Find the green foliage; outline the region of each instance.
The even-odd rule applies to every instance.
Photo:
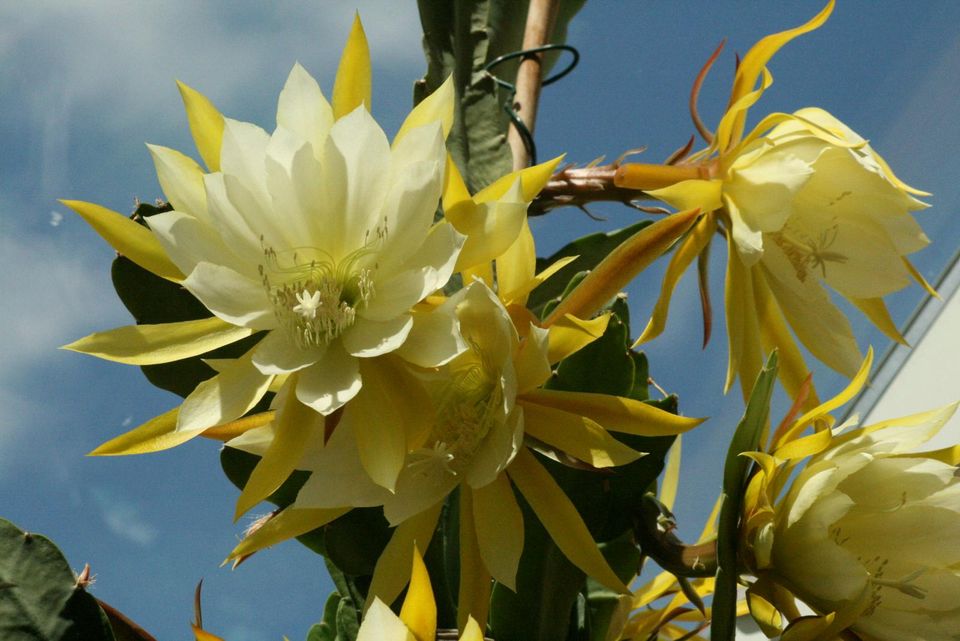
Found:
[[[740,454],[758,450],[761,436],[768,422],[770,401],[778,370],[778,353],[773,350],[753,387],[743,416],[732,438],[724,464],[722,499],[722,505],[719,519],[717,548],[718,566],[712,609],[711,640],[716,641],[733,641],[735,633],[737,574],[737,548],[741,509],[747,477],[751,462]]]
[[[463,174],[469,188],[475,192],[512,170],[511,154],[505,139],[510,121],[502,107],[507,97],[484,68],[486,64],[502,55],[521,49],[528,5],[528,0],[418,0],[427,68],[426,76],[414,86],[414,103],[418,102],[435,90],[452,73],[458,98],[454,127],[447,142],[451,155]],[[561,0],[561,6],[554,32],[553,44],[565,41],[567,25],[586,0]],[[516,62],[500,65],[494,71],[498,77],[510,82],[515,79],[517,66]]]
[[[106,616],[92,596],[81,586],[60,550],[48,539],[40,535],[24,532],[8,521],[0,519],[0,637],[6,641],[115,641]]]

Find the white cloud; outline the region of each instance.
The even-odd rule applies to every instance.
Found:
[[[108,529],[118,536],[142,547],[147,547],[157,540],[159,533],[157,529],[147,522],[138,506],[102,488],[94,488],[91,492],[91,497],[101,512],[101,516]]]

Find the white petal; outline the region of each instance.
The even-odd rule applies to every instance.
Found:
[[[224,243],[249,264],[253,269],[263,261],[263,250],[259,236],[255,234],[228,197],[223,173],[205,174],[204,183],[208,212],[211,223],[216,229]]]
[[[285,129],[279,127],[272,136],[267,149],[265,164],[267,188],[271,197],[271,216],[277,228],[277,234],[282,234],[286,247],[316,246],[315,239],[323,238],[323,233],[314,234],[315,227],[319,227],[319,200],[321,196],[318,184],[321,171],[318,161],[314,158],[312,146],[301,138]]]
[[[457,264],[458,270],[474,266],[492,260],[506,252],[518,238],[526,218],[528,204],[523,199],[521,182],[518,178],[504,197],[496,201],[484,203],[478,206],[468,222],[468,227],[461,226],[459,231],[467,236]]]
[[[248,356],[237,360],[233,364],[212,378],[200,383],[197,387],[182,403],[178,416],[177,431],[192,431],[205,429],[238,418],[251,409],[265,394],[273,377],[261,373],[252,365]]]
[[[466,478],[471,487],[482,487],[492,482],[507,466],[512,461],[522,444],[523,434],[523,410],[517,407],[504,421],[495,423],[475,454],[470,467],[467,471]]]
[[[349,410],[345,412],[326,445],[321,448],[311,448],[304,457],[303,468],[311,471],[311,475],[299,492],[295,504],[296,508],[367,507],[381,505],[389,496],[389,492],[371,481],[360,461]]]
[[[400,357],[413,364],[427,368],[440,366],[448,362],[468,348],[459,331],[459,323],[452,309],[444,309],[446,303],[441,308],[428,312],[413,312],[414,325],[409,335],[397,352]]]
[[[371,300],[358,312],[358,316],[375,321],[387,321],[407,312],[423,298],[424,282],[425,277],[422,269],[410,269],[399,273],[384,281],[375,283],[375,293]]]
[[[419,298],[421,299],[445,286],[453,272],[460,249],[463,245],[464,237],[455,230],[449,223],[441,222],[434,226],[421,247],[407,264],[406,268],[414,268],[418,266],[423,269],[424,277],[424,285]]]
[[[358,360],[346,353],[339,341],[334,341],[328,347],[322,358],[315,364],[301,371],[296,391],[298,400],[324,415],[328,415],[342,406],[356,395],[362,387]]]
[[[265,374],[283,374],[297,371],[315,363],[322,357],[324,350],[320,348],[301,348],[291,339],[288,332],[281,328],[269,333],[255,348],[252,359],[254,365]]]
[[[835,370],[849,377],[853,376],[859,368],[862,358],[848,320],[830,299],[816,278],[808,273],[801,281],[794,267],[776,244],[770,243],[765,252],[761,263],[768,283],[789,324],[800,340],[814,356]]]
[[[276,325],[276,320],[271,303],[261,283],[240,274],[230,268],[201,261],[183,282],[184,286],[202,302],[209,310],[222,319],[235,325],[257,329],[273,329]]]
[[[437,458],[425,458],[417,459],[418,454],[411,455],[412,462],[407,464],[398,477],[395,493],[386,498],[384,505],[384,515],[391,525],[396,525],[410,517],[423,511],[436,504],[456,488],[459,482],[456,476]],[[431,457],[428,452],[424,457]]]
[[[442,164],[435,162],[423,162],[409,165],[403,176],[389,184],[387,197],[383,204],[382,215],[387,231],[378,252],[377,259],[380,268],[389,274],[398,265],[405,263],[422,245],[432,226],[437,209],[443,181]]]
[[[356,357],[368,358],[392,352],[403,344],[410,332],[413,325],[413,320],[410,314],[403,314],[390,320],[384,321],[376,321],[363,318],[357,318],[356,323],[342,334],[341,339],[343,345],[347,352]]]
[[[260,209],[266,209],[269,202],[266,189],[264,162],[266,150],[270,137],[263,129],[250,123],[225,118],[221,154],[221,171],[226,175],[233,176],[243,183],[250,194],[256,201]],[[238,202],[234,200],[234,206],[240,206]]]
[[[391,159],[391,179],[401,179],[411,164],[425,162],[436,162],[442,166],[445,161],[446,150],[442,128],[440,122],[434,122],[412,129],[396,142],[392,150]]]
[[[390,153],[389,144],[385,135],[365,107],[361,106],[335,123],[331,129],[322,154],[324,202],[330,207],[327,214],[339,217],[340,225],[328,232],[335,234],[335,246],[340,253],[337,258],[365,246],[375,233],[381,217],[381,208],[385,200]]]
[[[415,641],[414,636],[408,629],[397,615],[385,604],[376,597],[373,603],[365,615],[357,636],[357,641]]]
[[[182,212],[172,211],[156,214],[150,217],[148,223],[154,234],[163,246],[166,253],[183,273],[188,274],[201,262],[210,262],[240,268],[242,263],[223,242],[214,229],[204,224],[192,216]]]
[[[331,106],[325,98],[317,82],[300,64],[296,63],[290,73],[284,87],[279,96],[277,111],[277,125],[290,130],[311,143],[313,150],[318,151],[322,148],[334,120]]]

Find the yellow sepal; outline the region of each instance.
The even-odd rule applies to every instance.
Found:
[[[220,170],[220,155],[225,121],[222,115],[208,98],[184,83],[176,81],[184,104],[190,130],[199,153],[210,172],[216,172]]]
[[[332,106],[335,120],[343,117],[362,104],[369,112],[371,108],[372,76],[369,47],[359,15],[356,14],[338,66],[332,97]]]
[[[572,563],[605,586],[619,593],[628,594],[629,590],[617,576],[604,558],[575,507],[547,471],[526,448],[521,448],[514,460],[507,469],[508,474],[558,547]]]
[[[112,247],[119,253],[145,269],[158,276],[174,282],[179,282],[184,279],[184,275],[169,258],[161,245],[148,228],[119,213],[93,203],[71,200],[60,200],[61,203],[78,214]]]
[[[87,354],[111,361],[135,365],[149,365],[167,363],[203,354],[251,335],[254,330],[230,324],[216,317],[153,325],[133,325],[91,334],[63,347],[68,350]]]
[[[414,547],[410,583],[400,613],[400,618],[406,626],[418,641],[434,641],[436,633],[437,619],[437,608],[427,569],[418,548]]]

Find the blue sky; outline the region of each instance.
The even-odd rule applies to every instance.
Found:
[[[300,60],[328,91],[354,8],[360,9],[371,44],[374,66],[374,114],[389,133],[395,130],[409,106],[411,84],[424,70],[415,3],[287,1],[281,3],[100,0],[87,3],[41,0],[0,5],[0,283],[5,303],[0,309],[0,515],[57,541],[77,570],[87,561],[98,576],[94,594],[129,614],[160,639],[187,638],[194,584],[205,577],[205,618],[209,626],[231,640],[301,638],[320,614],[329,586],[320,560],[293,542],[257,556],[236,571],[218,567],[246,522],[230,524],[236,491],[220,473],[216,444],[197,441],[163,454],[115,459],[85,458],[85,451],[174,405],[176,399],[151,387],[135,368],[106,363],[55,349],[81,335],[130,322],[109,283],[110,249],[56,198],[87,199],[126,213],[137,197],[149,202],[161,195],[144,141],[193,152],[174,80],[182,80],[209,95],[225,114],[273,128],[276,97],[292,64]],[[955,150],[959,148],[960,3],[842,1],[825,27],[788,45],[770,64],[776,82],[753,114],[819,105],[868,138],[906,182],[934,193],[933,207],[917,216],[935,243],[915,260],[929,279],[938,274],[958,247],[960,194]],[[729,46],[700,97],[705,121],[715,123],[725,103],[734,51],[745,52],[760,36],[802,23],[822,7],[819,0],[784,3],[732,2],[623,2],[591,0],[571,26],[569,41],[580,49],[583,61],[570,77],[544,90],[537,135],[541,158],[564,152],[576,163],[646,145],[649,161],[661,160],[694,133],[685,109],[690,82],[722,36]],[[708,350],[700,352],[699,315],[693,279],[682,281],[668,331],[648,348],[653,375],[664,388],[680,393],[684,413],[714,417],[686,440],[680,532],[696,533],[715,495],[722,453],[741,408],[737,395],[720,395],[726,350],[721,323]],[[608,220],[598,224],[576,210],[561,210],[534,224],[542,254],[583,233],[620,228],[638,217],[623,207],[597,207]],[[630,288],[635,330],[651,307],[663,266],[639,278]],[[902,322],[922,298],[917,287],[892,297],[894,317]],[[721,301],[722,250],[714,255],[714,297]],[[827,372],[817,374],[822,391],[835,390],[842,381]],[[862,344],[887,345],[876,333],[864,330]]]

